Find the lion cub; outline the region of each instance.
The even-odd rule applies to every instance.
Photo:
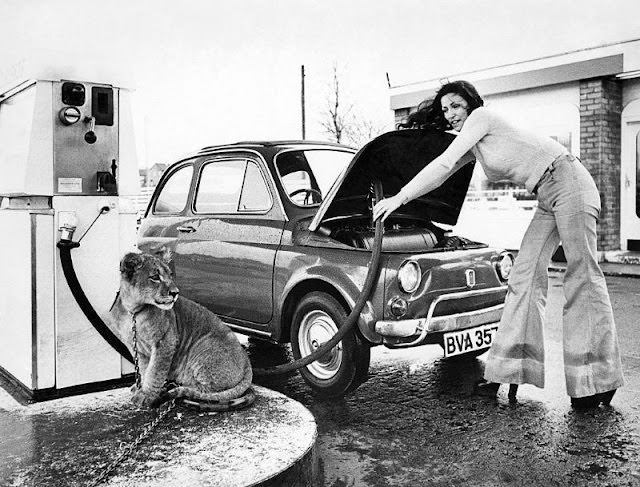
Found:
[[[215,314],[196,303],[178,296],[179,292],[171,277],[171,272],[165,262],[150,254],[128,253],[122,260],[120,266],[121,279],[119,293],[109,313],[109,326],[127,346],[133,355],[133,316],[136,322],[138,358],[142,384],[140,388],[134,387],[132,401],[138,406],[156,406],[165,401],[174,398],[182,398],[193,401],[210,403],[205,408],[209,410],[234,409],[252,404],[255,396],[250,388],[252,381],[252,368],[247,354],[230,328],[221,322]],[[166,382],[178,384],[175,388],[167,390]]]

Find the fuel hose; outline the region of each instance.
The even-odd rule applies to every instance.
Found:
[[[112,331],[107,326],[94,309],[85,294],[78,280],[75,272],[71,255],[71,250],[80,246],[79,242],[61,240],[56,244],[59,250],[62,268],[65,278],[74,297],[77,303],[87,318],[96,330],[119,354],[132,363],[135,362],[128,349]]]
[[[378,219],[375,223],[374,241],[372,251],[372,255],[368,265],[368,270],[363,287],[353,308],[342,325],[334,336],[315,350],[310,354],[288,363],[266,368],[254,368],[253,371],[255,376],[268,376],[282,374],[290,372],[306,366],[319,359],[339,343],[346,334],[352,330],[357,323],[361,312],[369,297],[378,276],[382,245],[382,241],[384,226],[382,219]],[[380,201],[383,197],[383,190],[381,182],[376,180],[373,185],[374,189],[375,202]]]
[[[283,374],[293,371],[308,365],[322,357],[340,342],[356,325],[361,312],[370,295],[378,275],[382,245],[384,225],[380,218],[375,223],[374,240],[371,259],[368,264],[368,270],[363,287],[353,308],[335,335],[310,354],[288,363],[270,367],[252,369],[255,376],[267,376]],[[57,244],[59,251],[63,272],[73,296],[83,312],[95,329],[115,350],[133,364],[134,360],[126,346],[119,339],[107,326],[94,309],[84,293],[75,272],[71,255],[71,250],[80,246],[79,242],[61,240]],[[383,196],[383,188],[379,180],[373,183],[375,200],[380,201]]]

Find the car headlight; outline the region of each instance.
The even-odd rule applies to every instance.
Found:
[[[508,280],[510,274],[513,266],[514,260],[512,255],[507,252],[503,252],[499,257],[496,265],[496,269],[500,278],[504,281]]]
[[[420,267],[418,263],[412,260],[407,260],[399,268],[397,277],[399,286],[401,290],[407,293],[411,293],[415,291],[420,284],[422,276]]]

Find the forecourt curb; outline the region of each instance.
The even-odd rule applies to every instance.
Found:
[[[178,406],[161,422],[150,436],[121,463],[102,486],[212,486],[221,487],[266,486],[312,486],[316,469],[315,445],[317,434],[316,424],[312,414],[299,403],[277,392],[255,385],[256,402],[245,410],[217,413],[203,412]],[[131,403],[128,387],[25,405],[18,403],[0,388],[0,485],[24,486],[86,486],[118,455],[122,446],[130,445],[156,416],[158,412],[135,409]]]
[[[605,276],[640,278],[640,264],[631,263],[629,264],[606,262],[600,262],[599,264]],[[564,273],[566,270],[566,263],[552,263],[548,269],[551,272],[557,272]]]

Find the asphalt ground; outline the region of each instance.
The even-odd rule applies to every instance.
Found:
[[[313,414],[318,425],[319,487],[453,486],[508,487],[588,486],[593,487],[619,486],[640,487],[640,325],[640,288],[637,279],[617,276],[606,276],[617,326],[626,384],[616,394],[610,406],[584,411],[572,409],[565,389],[562,353],[562,272],[551,272],[545,324],[546,383],[543,389],[528,385],[520,386],[515,404],[507,399],[507,388],[503,387],[495,400],[474,395],[474,384],[483,374],[484,356],[474,359],[444,359],[438,345],[401,350],[374,347],[368,380],[350,395],[340,400],[327,400],[314,396],[298,375],[274,379],[263,385],[284,393],[305,405]],[[616,265],[615,272],[623,271]]]

